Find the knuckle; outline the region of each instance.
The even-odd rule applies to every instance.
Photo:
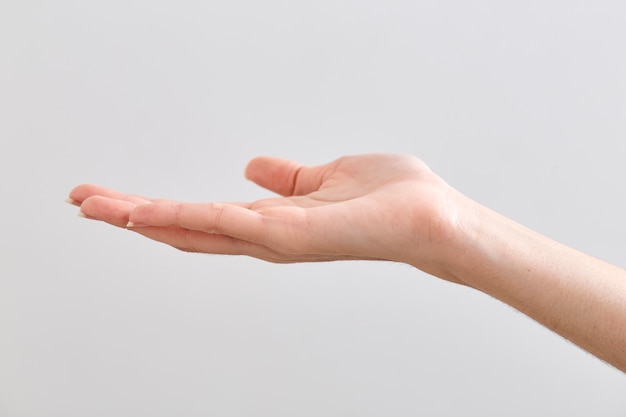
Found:
[[[179,203],[174,203],[172,209],[173,209],[174,223],[175,224],[180,224],[181,221],[183,217],[183,205]]]
[[[221,233],[224,231],[223,222],[224,213],[225,209],[225,205],[220,203],[213,203],[210,208],[212,213],[212,225],[210,225],[211,233]]]

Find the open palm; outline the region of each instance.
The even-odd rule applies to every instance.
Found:
[[[282,196],[249,203],[185,203],[163,200],[152,200],[92,185],[81,185],[72,190],[70,197],[86,217],[101,220],[120,227],[126,227],[145,236],[185,251],[224,254],[243,254],[275,262],[323,261],[345,259],[382,259],[409,262],[425,270],[436,257],[435,249],[446,235],[447,219],[453,217],[447,198],[451,189],[420,160],[407,155],[372,154],[343,157],[322,166],[303,166],[287,160],[265,157],[253,159],[246,169],[246,178]],[[422,265],[414,264],[418,250]]]

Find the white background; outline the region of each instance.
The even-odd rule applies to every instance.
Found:
[[[461,192],[548,236],[624,267],[626,248],[624,177],[626,173],[626,6],[621,1],[294,1],[2,0],[0,4],[0,409],[2,417],[61,416],[527,416],[531,415],[622,416],[626,414],[625,376],[503,304],[475,291],[443,282],[401,264],[356,262],[278,266],[247,258],[184,254],[126,231],[75,217],[76,209],[62,203],[72,186],[87,181],[139,194],[194,201],[251,200],[270,195],[242,178],[243,167],[251,157],[265,153],[317,165],[342,155],[378,151],[416,154]]]

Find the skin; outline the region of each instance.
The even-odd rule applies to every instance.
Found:
[[[283,159],[262,157],[251,160],[245,171],[246,178],[281,196],[248,203],[186,203],[164,200],[153,200],[87,184],[76,187],[70,192],[70,202],[79,206],[81,215],[127,229],[184,251],[251,256],[273,262],[284,263],[359,259],[403,262],[443,279],[480,290],[514,307],[622,371],[626,372],[626,271],[551,240],[494,212],[459,193],[429,169],[421,160],[408,155],[372,154],[344,157],[321,166],[305,166]]]

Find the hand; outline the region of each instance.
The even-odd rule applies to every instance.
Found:
[[[344,157],[328,164],[315,167],[302,166],[290,161],[265,157],[252,160],[246,170],[246,176],[258,184],[283,196],[249,203],[184,203],[162,200],[151,200],[91,185],[77,186],[70,194],[71,202],[78,205],[85,216],[128,229],[186,251],[222,254],[243,254],[275,262],[325,261],[344,259],[375,259],[405,262],[441,278],[470,286],[493,296],[516,308],[592,353],[626,372],[626,271],[555,242],[514,222],[463,196],[450,187],[418,159],[405,155],[374,154]]]
[[[184,203],[162,200],[151,200],[91,185],[81,185],[72,190],[69,196],[87,218],[102,220],[118,227],[124,227],[148,237],[185,251],[221,254],[243,254],[274,262],[325,261],[347,259],[379,259],[406,262],[436,275],[445,276],[443,255],[456,213],[450,195],[451,188],[418,159],[407,155],[372,154],[344,157],[324,165],[311,167],[280,159],[264,157],[253,159],[246,169],[246,177],[259,185],[284,196],[247,203]]]

